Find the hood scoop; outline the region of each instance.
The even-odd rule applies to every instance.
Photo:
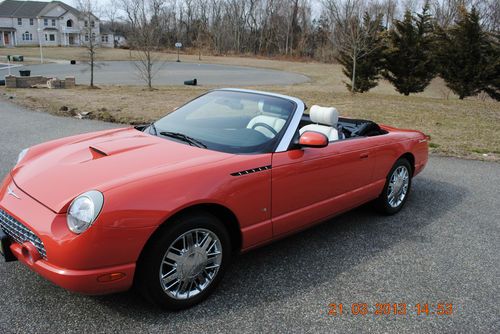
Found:
[[[114,140],[106,141],[89,145],[89,148],[95,160],[102,157],[109,156],[131,151],[153,145],[157,143],[147,138],[142,136],[137,137],[131,137],[118,140]]]
[[[89,148],[91,151],[91,152],[93,159],[98,159],[105,156],[108,156],[108,154],[97,148],[92,146],[89,146]]]

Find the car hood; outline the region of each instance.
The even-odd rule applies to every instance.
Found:
[[[88,134],[75,140],[70,140],[32,157],[28,155],[22,163],[13,169],[12,176],[17,186],[26,193],[55,212],[65,212],[70,202],[78,195],[90,190],[99,190],[104,192],[108,189],[154,174],[163,172],[169,173],[195,166],[204,165],[232,157],[232,155],[191,146],[171,140],[146,134],[132,128],[127,128]]]

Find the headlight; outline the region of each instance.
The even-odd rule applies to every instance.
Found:
[[[68,209],[67,216],[67,224],[69,229],[74,233],[79,234],[87,230],[97,218],[102,208],[104,199],[103,194],[98,191],[93,190],[80,195],[73,200]]]
[[[22,150],[19,154],[17,160],[16,165],[19,164],[26,155],[28,152],[29,148],[26,148]]]

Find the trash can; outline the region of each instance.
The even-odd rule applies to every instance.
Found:
[[[75,65],[76,64],[76,60],[70,60],[70,63],[71,65]]]
[[[29,70],[20,70],[19,72],[21,77],[29,77],[31,73],[31,71]]]
[[[197,80],[196,78],[192,80],[188,80],[184,81],[184,85],[191,85],[196,86],[197,84]]]

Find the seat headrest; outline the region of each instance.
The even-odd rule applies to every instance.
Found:
[[[272,114],[273,112],[273,105],[264,101],[259,101],[258,104],[259,112],[262,113],[268,113]],[[276,109],[275,107],[274,109]]]
[[[339,115],[337,110],[333,107],[322,107],[317,105],[313,105],[310,109],[309,115],[312,122],[325,125],[334,126],[338,123],[338,119]]]

